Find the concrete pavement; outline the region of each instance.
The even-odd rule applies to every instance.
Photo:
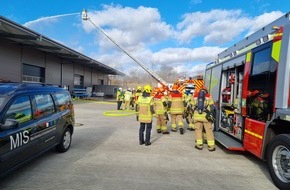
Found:
[[[228,151],[218,145],[215,152],[209,152],[206,147],[201,151],[194,149],[194,132],[186,131],[184,135],[172,132],[168,135],[157,134],[154,126],[152,130],[152,146],[139,145],[138,136],[139,124],[134,115],[118,117],[106,116],[102,112],[116,109],[116,103],[112,103],[96,101],[79,101],[75,102],[76,125],[70,150],[62,155],[51,150],[12,173],[0,181],[0,190],[52,189],[57,190],[95,190],[99,189],[112,190],[118,189],[123,190],[151,190],[185,189],[198,190],[226,190],[230,189],[241,190],[270,190],[277,189],[272,182],[267,171],[266,164],[255,157],[247,153]]]

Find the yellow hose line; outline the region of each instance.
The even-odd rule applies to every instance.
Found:
[[[100,101],[85,99],[74,99],[73,97],[73,101],[78,102],[92,102],[100,104],[116,104],[116,101]]]
[[[116,104],[116,102],[102,101],[98,101],[94,103],[107,104]]]
[[[134,115],[137,113],[133,110],[109,110],[111,111],[107,111],[103,112],[103,115],[108,116],[113,116],[117,117],[124,116],[129,116]]]

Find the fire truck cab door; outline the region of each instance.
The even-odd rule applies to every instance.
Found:
[[[255,49],[251,52],[247,54],[247,64],[251,64],[246,69],[244,79],[243,94],[243,98],[246,103],[245,113],[243,113],[246,118],[245,120],[244,139],[243,143],[246,150],[247,150],[259,157],[261,157],[263,138],[264,140],[264,133],[266,125],[266,121],[270,120],[273,113],[275,91],[276,83],[277,63],[272,57],[272,43],[269,42]]]

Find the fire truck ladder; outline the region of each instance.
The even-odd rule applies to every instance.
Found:
[[[163,86],[168,87],[169,85],[168,83],[159,76],[153,71],[146,67],[145,64],[138,59],[136,58],[121,45],[119,44],[112,38],[99,26],[92,22],[90,18],[89,18],[86,10],[83,10],[82,15],[82,19],[88,21],[98,29],[112,42],[126,54],[140,66],[147,72],[156,80],[162,84]]]

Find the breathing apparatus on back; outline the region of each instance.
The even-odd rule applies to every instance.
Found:
[[[198,94],[198,98],[197,109],[198,113],[201,114],[204,112],[205,108],[204,102],[205,102],[206,91],[204,90],[200,90]]]

